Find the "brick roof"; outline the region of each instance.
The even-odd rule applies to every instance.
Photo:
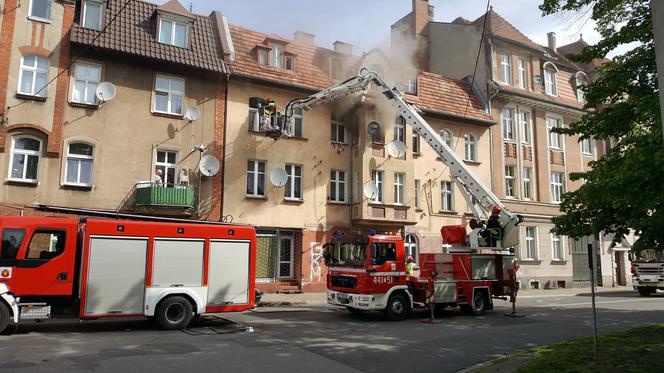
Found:
[[[214,15],[209,17],[191,14],[185,11],[193,20],[190,29],[190,48],[182,48],[157,42],[155,10],[160,6],[140,0],[131,0],[125,9],[95,42],[93,46],[104,49],[174,63],[205,70],[224,73],[228,71],[222,59],[223,53]],[[79,24],[79,19],[76,19],[72,27],[70,41],[75,44],[90,45],[99,32],[94,30],[82,28]],[[125,0],[108,0],[108,5],[105,9],[104,21],[108,22],[118,13],[125,3]],[[178,10],[173,0],[161,7],[161,11]]]
[[[506,20],[498,14],[491,8],[488,12],[478,18],[471,23],[473,25],[481,28],[484,24],[484,19],[488,14],[487,26],[490,33],[495,36],[515,42],[534,49],[541,50],[542,46],[532,41]]]
[[[422,110],[462,117],[466,116],[469,119],[491,122],[493,122],[492,118],[483,108],[477,96],[473,94],[469,83],[462,80],[458,80],[427,72],[422,72],[418,75],[417,84],[417,95],[405,94],[408,101],[412,103]],[[467,102],[469,106],[466,111]],[[468,102],[470,96],[470,102]]]
[[[557,49],[557,53],[565,57],[567,55],[574,55],[581,54],[584,48],[589,45],[581,38],[578,40],[569,44],[558,47]],[[583,64],[576,62],[575,64],[582,66],[584,70],[592,72],[593,70],[609,61],[609,60],[605,58],[603,59],[596,59],[592,60],[589,64]]]

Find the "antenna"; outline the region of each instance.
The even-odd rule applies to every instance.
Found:
[[[389,155],[395,158],[399,158],[406,154],[406,147],[404,143],[398,140],[395,140],[387,144],[387,151]]]
[[[111,101],[115,97],[116,93],[116,89],[115,85],[109,82],[101,82],[98,86],[95,92],[97,99],[101,102]]]
[[[219,171],[220,165],[218,160],[212,155],[207,155],[202,157],[199,163],[198,167],[202,175],[207,176],[215,176]]]
[[[187,110],[185,114],[185,118],[190,122],[196,121],[200,116],[200,112],[198,108],[194,106],[190,106]]]
[[[369,199],[374,199],[379,193],[378,187],[374,184],[375,183],[371,181],[364,184],[363,191],[364,196]]]
[[[277,167],[279,168],[273,168],[270,173],[270,180],[272,184],[276,187],[282,187],[286,185],[288,179],[288,175],[285,169],[283,168]]]

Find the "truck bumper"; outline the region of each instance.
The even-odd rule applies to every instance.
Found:
[[[368,294],[361,294],[332,291],[327,291],[327,302],[332,305],[352,307],[353,308],[363,310],[375,310],[384,308],[384,304],[379,308],[377,309],[374,295]]]
[[[632,283],[632,287],[645,287],[660,288],[664,288],[664,278],[657,276],[642,276],[634,277]]]

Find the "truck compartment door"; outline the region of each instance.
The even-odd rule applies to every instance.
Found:
[[[249,304],[249,299],[250,275],[249,271],[250,263],[250,241],[228,241],[211,241],[210,246],[208,289],[208,305],[216,305]]]
[[[203,275],[204,240],[194,240],[159,238],[155,238],[154,244],[153,257],[152,287],[166,288],[171,287],[202,287]]]
[[[110,237],[94,237],[90,238],[87,274],[85,308],[85,315],[128,315],[143,314],[148,238]]]

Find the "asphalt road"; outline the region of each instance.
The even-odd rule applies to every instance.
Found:
[[[497,301],[495,310],[482,317],[463,316],[455,309],[446,310],[437,324],[420,323],[418,319],[426,318],[426,313],[417,313],[406,322],[386,322],[381,312],[354,316],[345,310],[325,306],[300,309],[261,308],[247,313],[223,315],[234,323],[218,319],[208,319],[205,324],[185,331],[161,331],[145,320],[103,321],[54,321],[24,325],[13,336],[0,336],[0,372],[37,372],[197,372],[204,371],[331,372],[361,371],[378,372],[406,371],[411,372],[452,372],[515,350],[538,346],[591,333],[592,319],[589,295],[535,297],[520,300],[518,311],[527,316],[522,318],[507,318],[502,313],[509,311],[509,303]],[[600,333],[652,323],[664,323],[664,292],[648,298],[639,297],[635,291],[602,292],[597,301]],[[245,330],[247,326],[253,328],[253,332]]]

